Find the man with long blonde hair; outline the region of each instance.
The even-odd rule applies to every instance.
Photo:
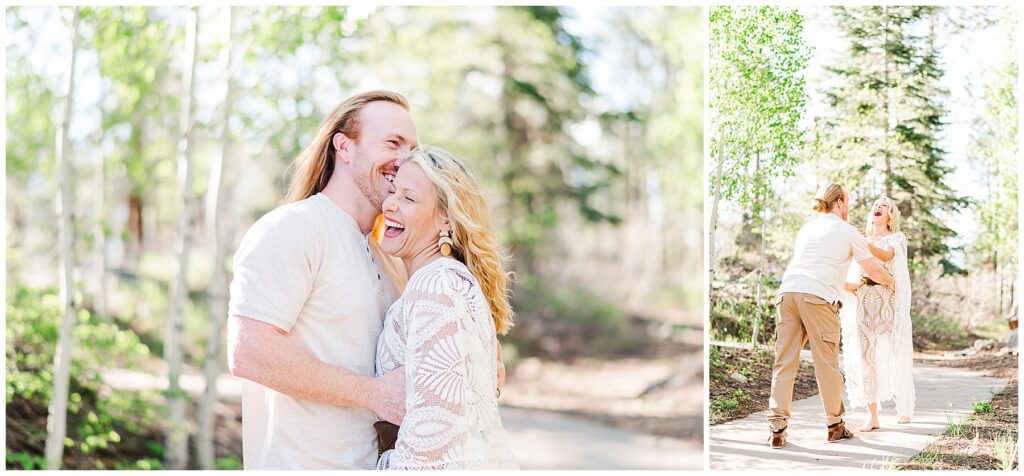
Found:
[[[842,395],[844,383],[839,367],[841,325],[838,313],[841,306],[840,297],[851,260],[855,258],[870,278],[883,285],[891,286],[894,281],[891,275],[873,260],[866,238],[848,223],[849,196],[840,184],[830,183],[817,192],[813,208],[820,216],[806,223],[798,233],[793,257],[782,278],[775,305],[777,309],[776,344],[768,419],[772,430],[767,444],[772,448],[785,447],[794,383],[803,346],[809,341],[820,395],[827,423],[827,441],[836,442],[852,438],[853,434],[845,428]]]
[[[346,99],[320,125],[312,141],[296,159],[287,203],[262,217],[246,233],[235,255],[229,310],[228,352],[230,373],[245,379],[243,390],[243,461],[245,469],[372,469],[376,462],[374,423],[378,416],[399,424],[405,412],[403,372],[397,371],[374,379],[375,349],[385,310],[398,297],[378,258],[370,251],[374,244],[368,238],[391,186],[398,164],[419,142],[406,99],[390,91],[370,91]]]

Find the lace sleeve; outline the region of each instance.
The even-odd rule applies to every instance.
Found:
[[[899,416],[913,417],[916,397],[913,376],[913,358],[914,354],[912,321],[911,317],[912,293],[908,259],[908,244],[906,235],[900,233],[893,237],[895,255],[892,261],[897,304],[895,311],[896,323],[893,344],[893,355],[892,364],[894,369],[895,381],[893,388],[896,398],[896,408]]]
[[[390,469],[446,469],[458,466],[464,447],[466,433],[464,418],[466,404],[464,388],[467,378],[467,370],[464,331],[458,317],[460,303],[464,302],[446,270],[431,270],[430,274],[419,276],[408,284],[405,295],[404,310],[406,329],[405,371],[407,386],[407,410],[395,450],[390,459]]]
[[[909,309],[911,297],[911,287],[909,271],[908,254],[908,244],[906,236],[902,233],[898,233],[893,236],[892,244],[894,252],[894,258],[891,260],[893,277],[896,283],[897,296],[902,309],[909,317]]]
[[[860,341],[857,328],[857,295],[844,289],[840,294],[841,305],[839,312],[841,331],[841,354],[845,385],[847,392],[847,400],[853,404],[861,393],[861,384],[862,374],[860,356]],[[852,260],[846,278],[847,282],[857,282],[862,274],[862,269],[856,260]]]

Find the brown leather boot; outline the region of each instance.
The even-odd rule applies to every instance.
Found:
[[[828,427],[828,433],[827,442],[832,443],[853,438],[854,434],[845,428],[845,422],[841,421]]]
[[[775,449],[783,448],[786,444],[787,434],[787,429],[785,428],[778,430],[771,427],[771,435],[768,442],[770,448]]]

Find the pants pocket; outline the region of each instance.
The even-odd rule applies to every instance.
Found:
[[[811,304],[827,306],[834,314],[838,315],[840,309],[842,305],[840,301],[833,303],[827,301],[817,296],[811,295],[805,295],[801,298],[803,302]]]
[[[828,305],[830,303],[822,298],[812,295],[805,295],[802,297],[802,301],[807,303]]]
[[[838,355],[840,343],[840,333],[821,333],[821,338],[828,348],[829,348]]]

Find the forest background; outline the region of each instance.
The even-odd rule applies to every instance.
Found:
[[[240,464],[239,410],[209,383],[225,379],[224,328],[231,258],[241,236],[255,220],[283,202],[287,168],[325,116],[350,94],[383,87],[409,98],[422,142],[443,147],[468,160],[483,181],[516,277],[512,298],[519,323],[503,341],[510,376],[504,404],[569,412],[621,426],[650,422],[639,431],[688,438],[700,438],[702,312],[702,141],[703,41],[699,8],[415,7],[197,7],[7,8],[6,88],[7,468],[237,468]],[[574,377],[622,380],[623,384],[596,396]]]

